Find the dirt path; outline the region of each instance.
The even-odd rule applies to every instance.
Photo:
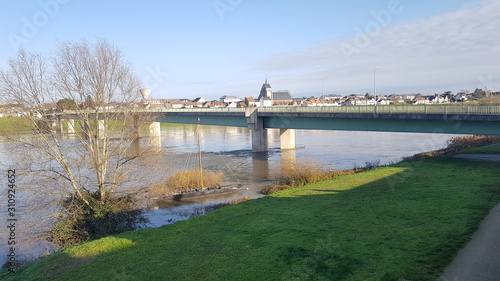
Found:
[[[500,204],[498,204],[482,222],[478,230],[473,236],[471,240],[464,248],[460,250],[454,260],[446,268],[443,274],[438,280],[443,281],[496,281],[500,280]]]
[[[494,161],[499,161],[500,163],[500,154],[461,154],[454,156],[458,158],[471,159],[483,160]]]
[[[500,280],[500,204],[497,204],[482,222],[479,228],[474,234],[472,238],[464,248],[460,250],[455,258],[446,268],[443,274],[438,280],[441,281],[496,281]],[[461,158],[495,161],[500,161],[500,154],[465,154],[455,156]]]

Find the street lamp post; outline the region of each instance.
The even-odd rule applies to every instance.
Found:
[[[377,101],[376,86],[376,70],[381,68],[379,67],[381,66],[375,66],[374,68],[374,72],[373,76],[374,82],[373,81],[374,92],[373,90],[374,94],[375,101],[374,110],[376,114],[377,105]]]
[[[321,78],[322,86],[322,92],[323,102],[323,107],[325,105],[324,102],[325,103],[324,88],[324,78]]]

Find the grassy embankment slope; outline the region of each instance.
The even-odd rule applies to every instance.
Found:
[[[21,117],[2,117],[4,118],[0,118],[0,136],[3,135],[16,135],[21,134],[32,131],[32,127],[31,125],[25,118]]]
[[[125,233],[91,242],[53,255],[40,261],[23,267],[13,274],[0,273],[1,280],[395,280],[402,278],[413,280],[435,280],[443,269],[466,242],[493,205],[499,202],[500,167],[499,163],[440,157],[435,157],[417,161],[409,161],[360,173],[284,191],[259,199],[218,210],[200,217],[158,228]]]
[[[5,117],[0,119],[0,136],[4,135],[5,136],[15,135],[30,134],[34,132],[33,126],[30,121],[23,117]],[[117,121],[109,120],[107,124],[107,128],[112,131],[120,132],[126,129],[125,123],[121,121]],[[75,119],[75,130],[78,134],[82,131],[81,128],[80,121]],[[142,134],[147,134],[148,130],[147,126],[143,124],[140,128]],[[66,133],[67,130],[67,124],[63,124],[63,128]]]

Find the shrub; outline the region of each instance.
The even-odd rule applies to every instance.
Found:
[[[437,150],[426,152],[418,153],[412,156],[407,157],[403,157],[403,161],[416,161],[424,159],[429,157],[433,157],[443,155],[446,153],[446,149],[440,149],[442,150]]]
[[[371,161],[367,161],[366,160],[365,165],[363,169],[368,170],[374,169],[378,167],[380,167],[380,160],[375,160]]]
[[[259,193],[266,195],[272,194],[277,192],[280,191],[292,188],[292,187],[288,185],[284,185],[276,184],[274,185],[270,185],[265,187],[261,189]]]
[[[194,189],[201,187],[200,170],[201,169],[197,168],[196,169],[188,170],[181,171],[176,173],[167,180],[167,186],[171,189],[178,191]],[[208,172],[202,171],[203,179],[203,186],[217,186],[221,184],[224,178],[223,173],[219,172]]]
[[[183,191],[192,190],[200,188],[200,168],[189,170],[183,170],[178,172],[174,174],[164,183],[159,183],[151,186],[150,191],[150,196],[156,197],[164,195],[169,193]],[[224,179],[224,174],[220,172],[209,172],[203,171],[203,186],[205,187],[210,186],[208,187],[220,186]]]
[[[287,165],[282,168],[281,173],[278,177],[278,183],[282,185],[288,185],[292,187],[298,187],[310,183],[321,181],[329,178],[328,172],[319,167],[319,166],[312,163],[300,163],[302,164]]]
[[[500,143],[500,136],[491,136],[475,135],[473,136],[460,136],[454,137],[448,140],[446,148],[432,151],[419,153],[409,157],[405,157],[402,159],[406,161],[413,160],[420,160],[424,159],[428,157],[432,157],[444,155],[461,151],[469,149],[483,146],[496,143]]]
[[[454,137],[449,140],[448,139],[446,151],[451,152],[455,152],[468,149],[487,145],[495,143],[500,143],[500,136],[491,136],[475,135],[473,136],[466,136]]]
[[[304,186],[304,185],[321,181],[330,179],[341,176],[353,174],[364,170],[362,169],[341,170],[327,171],[312,163],[302,163],[288,166],[283,168],[281,174],[277,176],[277,184],[264,187],[260,192],[261,194],[268,195],[282,190]]]
[[[135,201],[131,196],[113,197],[105,201],[95,200],[99,197],[97,193],[89,193],[86,197],[91,206],[87,206],[82,200],[74,196],[62,201],[61,206],[67,211],[68,215],[58,219],[49,234],[49,240],[60,247],[65,248],[77,245],[87,241],[123,232],[137,229],[147,222],[142,210],[132,210]]]

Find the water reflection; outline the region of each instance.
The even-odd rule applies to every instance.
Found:
[[[294,166],[297,162],[297,149],[288,149],[286,150],[282,150],[280,154],[281,169],[283,170],[287,170]]]
[[[268,160],[269,156],[269,152],[257,152],[252,154],[252,167],[253,175],[258,178],[267,179],[270,177],[269,166],[269,162]]]

